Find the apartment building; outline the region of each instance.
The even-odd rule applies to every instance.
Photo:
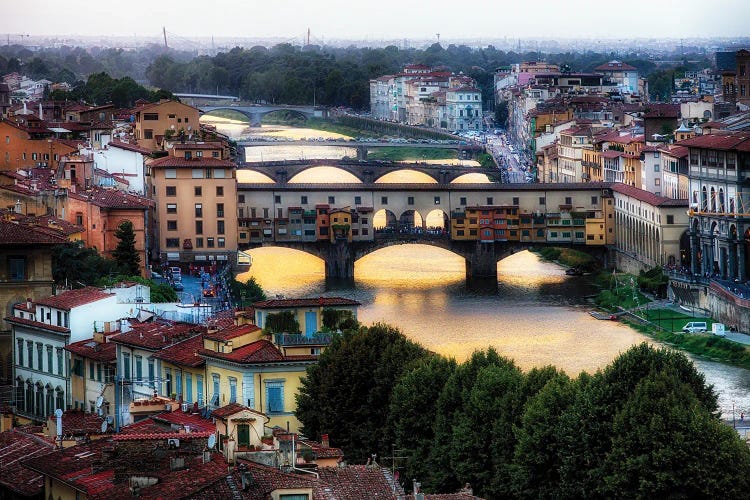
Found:
[[[158,230],[158,245],[161,262],[180,262],[213,263],[217,261],[233,263],[236,259],[237,241],[238,234],[236,165],[223,157],[223,148],[220,143],[199,142],[195,143],[175,143],[167,156],[147,162],[152,172],[153,194],[156,205],[156,226]]]
[[[188,137],[199,132],[199,121],[200,113],[198,109],[176,101],[164,100],[157,103],[150,103],[136,108],[133,112],[135,118],[134,127],[134,137],[140,147],[153,151],[164,148],[167,141],[181,136]]]
[[[617,60],[613,60],[596,67],[594,71],[601,73],[606,76],[609,80],[617,85],[622,93],[637,94],[639,91],[639,83],[638,72],[636,68],[623,62]]]

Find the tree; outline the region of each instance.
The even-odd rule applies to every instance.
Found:
[[[301,333],[299,322],[297,320],[294,313],[291,311],[281,311],[277,313],[269,313],[266,319],[266,323],[263,331],[268,334],[279,333],[288,333],[297,334]]]
[[[112,254],[118,267],[123,274],[130,275],[140,275],[140,257],[135,247],[135,234],[133,228],[132,221],[124,220],[117,228],[114,234],[116,238],[120,240]]]
[[[364,462],[373,452],[382,455],[392,451],[393,431],[388,424],[388,414],[394,385],[405,371],[415,362],[428,356],[428,351],[405,337],[398,329],[382,324],[377,324],[370,327],[362,327],[356,331],[348,331],[339,336],[335,336],[332,343],[320,356],[318,363],[308,368],[296,398],[297,402],[296,414],[303,426],[301,432],[308,437],[317,438],[326,433],[330,434],[332,443],[343,449],[350,462]]]
[[[242,308],[247,304],[251,304],[259,301],[266,300],[266,295],[263,289],[257,282],[254,277],[251,277],[243,283],[233,278],[229,283],[229,292],[232,299],[236,304],[240,304]]]
[[[56,246],[53,250],[52,259],[52,265],[53,279],[58,283],[77,288],[96,284],[101,277],[109,275],[115,272],[117,265],[113,260],[102,258],[94,248],[85,248],[82,241],[71,242]]]

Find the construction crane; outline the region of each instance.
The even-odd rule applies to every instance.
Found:
[[[14,36],[20,37],[20,38],[22,42],[24,37],[28,37],[31,35],[27,34],[7,34],[7,43],[8,47],[10,44],[10,40],[11,36],[16,37]]]

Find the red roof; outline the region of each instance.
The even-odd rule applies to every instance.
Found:
[[[234,325],[204,334],[204,338],[214,340],[224,341],[239,337],[254,332],[262,331],[258,326],[251,324],[246,324],[244,325]]]
[[[205,365],[205,360],[197,354],[203,349],[203,336],[199,335],[195,336],[183,341],[178,342],[164,348],[160,351],[156,353],[153,357],[179,366],[194,367]]]
[[[668,207],[666,206],[683,207],[687,207],[688,203],[688,200],[678,200],[656,195],[647,191],[622,183],[613,183],[611,186],[614,191],[634,198],[653,206]]]
[[[154,206],[153,200],[140,196],[115,189],[95,187],[85,192],[67,193],[70,197],[86,201],[90,201],[93,204],[102,208],[111,209],[127,209],[146,210],[150,207]]]
[[[357,301],[345,298],[335,297],[320,297],[318,298],[288,299],[272,299],[253,303],[253,307],[257,309],[275,309],[286,308],[309,307],[349,306],[358,306],[362,304]]]
[[[0,246],[50,245],[56,245],[64,243],[69,240],[64,233],[51,231],[48,227],[34,226],[29,224],[16,221],[10,221],[3,218],[0,221]]]
[[[229,160],[220,159],[208,157],[194,157],[190,159],[186,159],[183,157],[178,157],[170,155],[153,161],[151,164],[152,167],[181,167],[188,168],[211,167],[221,167],[234,168],[236,165]]]
[[[297,360],[301,361],[316,360],[316,356],[283,356],[279,349],[269,341],[265,340],[260,340],[233,350],[231,353],[221,353],[210,350],[204,349],[200,353],[205,357],[215,358],[238,363],[261,363],[291,361]]]
[[[86,358],[101,362],[108,363],[116,361],[116,345],[109,342],[97,342],[92,339],[87,339],[81,341],[75,342],[69,345],[65,346],[65,350]]]
[[[184,413],[181,409],[174,411],[161,413],[150,418],[158,423],[164,423],[169,426],[178,425],[184,429],[187,425],[190,430],[190,434],[205,432],[214,432],[216,429],[214,422],[209,418],[204,418],[198,413],[193,413],[192,410],[193,405],[189,405],[189,411]]]
[[[680,146],[708,149],[725,150],[733,150],[745,152],[750,152],[750,133],[746,131],[742,132],[718,133],[697,136],[675,143]]]
[[[199,142],[197,143],[192,142],[188,143],[174,143],[173,148],[176,150],[218,150],[222,149],[222,144],[219,142]]]
[[[102,434],[101,429],[104,418],[94,413],[90,413],[79,410],[68,410],[63,413],[62,420],[63,436],[81,436],[95,434],[99,435]],[[53,422],[56,420],[56,416],[50,416],[48,419]]]
[[[191,337],[205,333],[206,327],[187,323],[157,321],[153,323],[145,323],[134,327],[130,332],[123,333],[112,339],[112,342],[153,350],[158,350]]]
[[[58,326],[44,323],[37,321],[29,319],[12,316],[10,317],[4,317],[5,321],[14,324],[24,325],[28,326],[47,330],[62,333],[70,333],[70,329],[68,328]]]
[[[91,287],[86,287],[79,289],[69,290],[59,294],[42,299],[36,301],[36,304],[64,310],[70,310],[75,307],[99,301],[113,296],[116,294],[106,293],[99,288]]]
[[[26,433],[18,429],[13,429],[0,434],[0,485],[23,497],[43,496],[45,479],[43,475],[26,467],[22,462],[23,459],[35,459],[40,456],[45,455],[54,451],[54,444],[40,437]]]
[[[619,157],[624,155],[624,153],[620,151],[614,150],[606,150],[601,152],[601,156],[604,158],[608,158],[611,159]]]
[[[108,143],[108,147],[115,147],[121,149],[140,153],[144,155],[149,155],[153,152],[145,148],[141,147],[136,144],[128,143],[117,140],[113,140]]]

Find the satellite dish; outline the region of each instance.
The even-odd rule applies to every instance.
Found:
[[[101,433],[106,433],[108,426],[107,420],[105,419],[104,419],[101,426]]]
[[[96,408],[100,408],[102,405],[104,400],[103,396],[99,396],[96,400]]]
[[[207,445],[209,449],[213,449],[215,446],[216,442],[216,438],[215,434],[211,434],[208,438],[208,440]]]
[[[56,409],[54,413],[55,417],[60,418],[62,417],[63,413],[63,412],[60,408]]]

